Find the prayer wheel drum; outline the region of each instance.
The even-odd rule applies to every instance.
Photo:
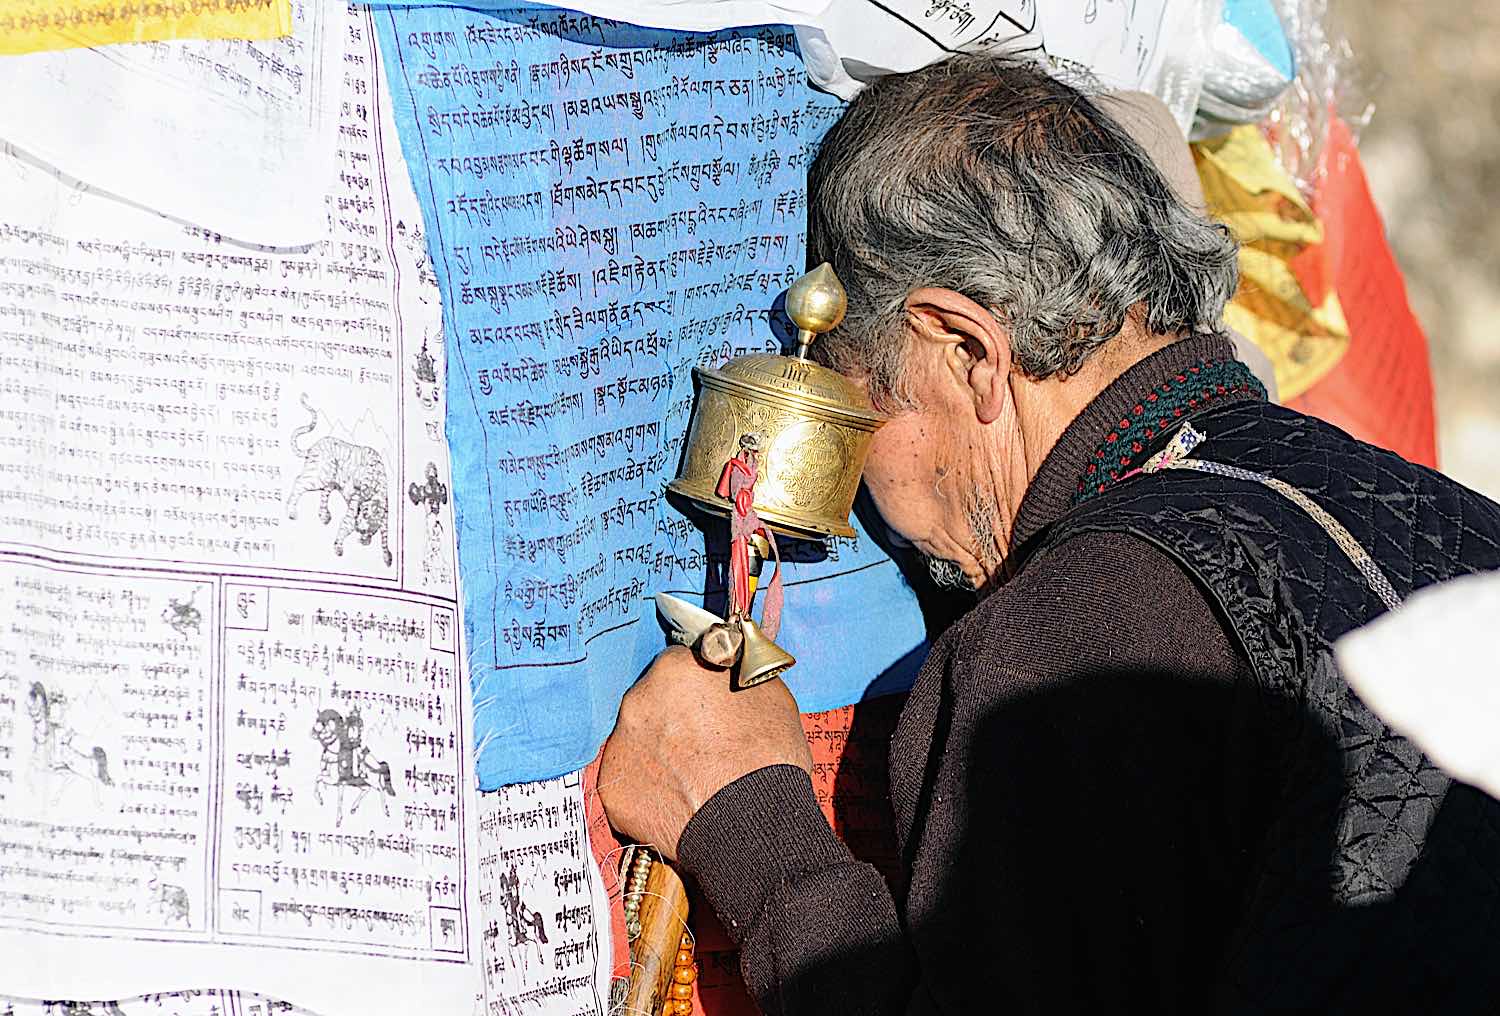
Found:
[[[728,516],[732,504],[716,491],[726,463],[748,445],[757,449],[759,476],[754,488],[754,508],[765,524],[791,537],[816,539],[854,535],[848,520],[874,432],[885,422],[860,388],[836,372],[806,359],[807,349],[819,334],[829,331],[843,319],[847,295],[830,266],[823,264],[794,282],[787,295],[787,312],[799,329],[797,355],[759,354],[737,357],[718,369],[694,368],[701,389],[680,474],[667,488],[718,514]]]

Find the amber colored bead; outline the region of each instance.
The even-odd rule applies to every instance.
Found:
[[[684,949],[678,951],[675,958],[674,965],[680,967],[684,967],[693,965],[693,953],[689,950]]]
[[[692,937],[688,934],[684,933],[681,937],[679,949],[692,949],[694,944]]]
[[[685,1001],[678,1001],[675,1005],[675,1013],[679,1016],[690,1016],[693,1012],[693,1005],[690,999]]]
[[[686,967],[674,968],[673,977],[675,982],[683,984],[691,984],[695,977],[695,972],[692,968]]]
[[[672,983],[670,994],[673,1000],[691,999],[692,995],[692,987],[691,983]]]

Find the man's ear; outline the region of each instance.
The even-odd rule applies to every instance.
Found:
[[[988,424],[998,419],[1008,398],[1012,356],[1009,331],[987,309],[955,291],[939,288],[923,288],[911,292],[906,303],[908,324],[918,340],[934,344],[946,374],[963,389],[974,404],[976,415],[981,423]]]

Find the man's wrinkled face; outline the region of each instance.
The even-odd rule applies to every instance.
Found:
[[[998,571],[1003,559],[1002,525],[985,455],[984,435],[965,406],[946,407],[928,391],[922,403],[925,408],[899,413],[875,433],[863,478],[884,521],[900,537],[913,545],[927,558],[933,579],[940,585],[982,588]]]
[[[908,294],[905,349],[899,367],[899,391],[890,398],[901,406],[874,435],[863,479],[888,527],[927,557],[933,578],[941,585],[982,589],[998,577],[1007,551],[1013,517],[1029,478],[1013,383],[1009,334],[991,312],[960,293],[942,288],[921,287]]]

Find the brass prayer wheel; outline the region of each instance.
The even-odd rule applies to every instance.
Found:
[[[845,290],[826,262],[797,280],[787,292],[787,313],[799,330],[797,355],[754,354],[735,358],[718,369],[694,368],[701,389],[680,474],[667,488],[716,513],[728,516],[732,503],[716,492],[726,462],[742,450],[741,439],[748,437],[759,452],[759,476],[754,487],[754,508],[765,524],[789,536],[814,539],[854,535],[848,521],[873,434],[885,421],[873,408],[862,389],[834,371],[806,359],[811,343],[842,321],[847,304]]]

